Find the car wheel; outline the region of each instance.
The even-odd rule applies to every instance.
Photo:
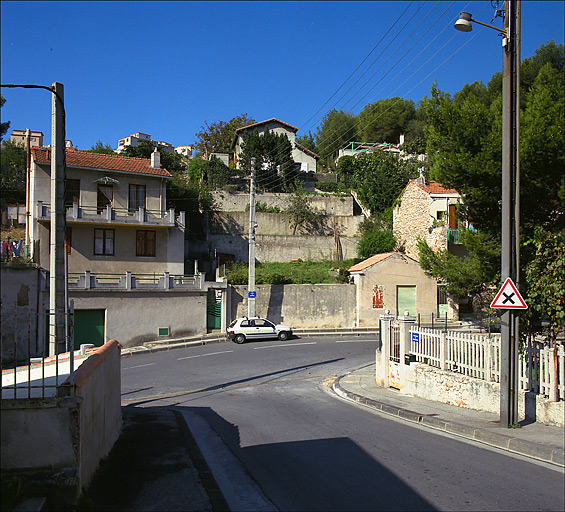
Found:
[[[245,336],[242,334],[237,334],[234,339],[235,343],[240,344],[244,343],[245,341]]]
[[[278,339],[282,341],[284,341],[288,339],[288,332],[284,331],[281,331],[278,336]]]

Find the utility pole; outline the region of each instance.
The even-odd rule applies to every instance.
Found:
[[[66,305],[65,254],[66,216],[64,200],[65,188],[65,139],[64,116],[64,85],[56,81],[52,85],[52,129],[51,152],[51,173],[50,266],[50,305],[49,328],[49,356],[64,352],[66,348],[66,321],[65,317]]]
[[[249,234],[249,262],[248,266],[249,270],[248,281],[248,317],[252,317],[256,316],[255,310],[256,300],[255,275],[255,246],[256,218],[256,204],[255,159],[252,159],[251,164],[250,197],[250,211]]]
[[[31,154],[31,133],[29,127],[26,130],[26,197],[26,218],[25,239],[25,243],[27,250],[26,256],[30,254],[29,246],[30,240],[30,186]]]
[[[519,134],[520,82],[521,4],[520,0],[506,0],[504,7],[504,28],[508,36],[505,45],[503,40],[503,97],[502,160],[502,237],[501,274],[503,284],[509,276],[519,289],[519,259],[520,175]],[[518,381],[517,377],[519,330],[518,316],[515,311],[508,309],[502,314],[501,329],[500,377],[500,426],[505,428],[518,422]]]

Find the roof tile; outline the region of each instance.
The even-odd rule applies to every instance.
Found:
[[[163,168],[156,169],[151,167],[151,160],[147,159],[115,155],[100,154],[74,150],[70,148],[66,148],[66,166],[99,169],[121,171],[165,177],[172,177],[172,174]],[[41,163],[50,163],[51,159],[51,148],[45,147],[34,147],[32,151],[34,161]]]
[[[397,252],[389,252],[385,253],[377,254],[363,261],[358,263],[350,268],[349,269],[350,272],[360,271],[365,269],[396,254],[401,254]]]

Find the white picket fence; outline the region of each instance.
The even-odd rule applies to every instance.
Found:
[[[416,356],[416,361],[445,370],[449,370],[491,382],[500,382],[500,334],[482,335],[450,331],[446,332],[420,327],[413,327],[410,331],[410,353]],[[518,381],[519,389],[535,392],[550,397],[550,388],[556,372],[558,385],[557,399],[565,400],[565,349],[562,344],[555,348],[557,355],[556,370],[551,372],[553,352],[545,345],[535,342],[524,348],[518,359]]]

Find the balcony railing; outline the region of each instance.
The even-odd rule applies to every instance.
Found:
[[[86,271],[81,273],[68,273],[68,284],[69,290],[89,290],[93,289],[118,290],[174,290],[201,289],[204,283],[204,274],[190,275],[175,275],[168,272],[148,274],[127,272],[119,274],[117,273],[98,273]]]
[[[95,206],[80,206],[74,202],[73,207],[67,207],[66,212],[66,220],[69,224],[74,222],[100,224],[125,224],[138,225],[140,224],[152,226],[175,227],[173,226],[185,227],[185,212],[179,212],[179,216],[175,216],[175,209],[170,209],[165,211],[159,210],[149,210],[141,207],[134,211],[124,208],[113,208],[109,205],[103,208]],[[38,200],[37,207],[37,218],[41,221],[49,221],[51,212],[50,205]]]
[[[463,243],[462,238],[462,230],[458,229],[448,228],[448,243],[453,244],[461,244]]]

